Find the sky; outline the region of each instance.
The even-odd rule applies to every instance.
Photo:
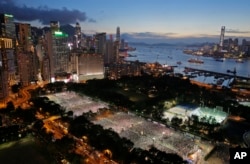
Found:
[[[105,32],[108,34],[115,34],[118,25],[122,35],[127,39],[141,41],[162,42],[199,41],[215,41],[219,40],[221,26],[225,26],[226,30],[225,37],[237,38],[250,38],[250,25],[249,18],[250,0],[160,0],[0,0],[0,13],[6,13],[14,15],[15,20],[20,22],[29,23],[33,26],[42,27],[49,24],[51,20],[59,21],[61,25],[66,24],[70,24],[75,25],[76,21],[80,23],[83,33],[89,34],[93,34],[97,32]]]

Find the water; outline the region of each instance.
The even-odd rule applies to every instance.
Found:
[[[227,73],[227,70],[232,70],[236,69],[237,73],[236,75],[239,76],[250,77],[250,59],[245,59],[243,63],[239,63],[235,62],[235,59],[226,59],[222,62],[215,61],[215,59],[211,57],[207,57],[199,56],[198,59],[203,60],[205,64],[201,64],[191,63],[187,61],[191,58],[196,58],[197,56],[190,55],[186,54],[183,53],[183,49],[185,49],[185,47],[170,46],[159,46],[141,45],[137,45],[133,46],[132,44],[132,47],[136,47],[136,51],[134,51],[128,52],[132,55],[136,55],[136,57],[127,57],[126,60],[131,61],[140,60],[138,61],[145,62],[158,62],[161,64],[165,64],[173,66],[177,66],[179,67],[175,68],[175,72],[179,73],[183,73],[184,67],[189,67],[193,68],[200,69],[217,72],[220,73]],[[178,65],[177,63],[179,60],[182,64]]]

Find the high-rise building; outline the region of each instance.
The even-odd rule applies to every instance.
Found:
[[[30,24],[20,23],[15,23],[16,31],[16,35],[19,47],[20,48],[24,51],[27,52],[34,51],[34,50],[31,38],[32,38],[31,35],[31,28]]]
[[[238,46],[238,41],[239,43],[238,38],[235,38],[233,42],[234,46]]]
[[[59,31],[60,29],[60,23],[57,21],[50,21],[50,30],[53,34],[55,31]]]
[[[250,56],[250,41],[248,41],[245,39],[243,39],[242,42],[241,50],[247,54],[247,56]]]
[[[119,41],[115,41],[114,44],[114,50],[115,62],[119,62],[120,56],[119,58],[119,54],[120,42]]]
[[[106,33],[98,33],[95,35],[96,45],[96,52],[103,55],[104,56],[106,52]]]
[[[0,99],[4,98],[9,95],[9,90],[8,88],[12,85],[16,83],[16,76],[17,72],[15,48],[16,42],[15,35],[15,31],[14,16],[9,14],[0,14],[0,65],[0,93]]]
[[[113,40],[111,36],[109,40],[107,40],[106,45],[106,53],[104,57],[104,64],[110,64],[115,62],[116,60],[114,45],[114,41]]]
[[[20,82],[22,86],[27,86],[31,83],[30,82],[35,80],[34,77],[33,71],[34,69],[32,67],[32,63],[31,56],[32,54],[26,52],[25,54],[23,51],[19,51],[17,56],[18,58],[18,70],[20,78]]]
[[[95,54],[86,53],[88,54],[81,53],[83,54],[78,55],[78,65],[77,74],[79,78],[79,81],[85,81],[89,79],[100,79],[104,78],[104,69],[103,56],[100,54]]]
[[[21,84],[24,86],[26,86],[30,84],[30,82],[36,81],[37,79],[40,67],[39,60],[34,48],[31,33],[31,28],[30,24],[20,23],[15,23],[16,29],[16,34],[18,43],[17,48],[17,52],[16,50],[17,56],[17,62],[18,72]]]
[[[116,41],[120,42],[121,38],[120,37],[120,27],[117,27],[116,32]]]
[[[0,36],[6,38],[10,38],[14,39],[15,37],[15,31],[14,16],[9,14],[0,14]]]
[[[221,28],[220,41],[219,45],[222,50],[223,48],[224,37],[225,31],[225,26],[222,26]]]
[[[116,30],[116,40],[118,47],[119,50],[120,48],[120,43],[121,45],[120,41],[121,43],[120,31],[120,27],[118,26]]]
[[[13,42],[11,38],[6,38],[0,37],[0,77],[0,99],[6,98],[7,95],[8,97],[9,92],[8,87],[16,82],[15,79],[16,69],[14,51],[13,46]]]
[[[124,50],[125,48],[125,41],[126,40],[122,39],[121,38],[120,49]]]
[[[56,76],[58,76],[63,73],[67,73],[69,71],[68,69],[69,55],[68,38],[68,34],[64,33],[65,32],[60,31],[59,26],[59,21],[57,24],[52,22],[51,25],[51,31],[47,32],[45,36],[46,41],[47,45],[47,52],[49,59],[50,76],[50,80],[53,82],[55,80]]]
[[[80,46],[82,37],[81,28],[80,24],[77,22],[75,27],[74,42],[74,48],[79,48]]]

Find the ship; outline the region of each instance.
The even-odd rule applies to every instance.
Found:
[[[196,58],[192,58],[187,61],[191,63],[203,64],[205,62],[202,60],[200,60]]]
[[[128,51],[135,51],[137,49],[133,47],[128,47]]]

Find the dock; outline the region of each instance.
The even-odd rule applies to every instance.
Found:
[[[238,76],[236,71],[234,70],[235,71],[228,70],[227,72],[229,73],[223,73],[211,71],[200,69],[193,68],[189,67],[184,67],[186,71],[187,69],[189,73],[190,72],[197,72],[206,74],[210,74],[210,76],[214,75],[215,77],[215,75],[220,76],[234,78],[236,78],[240,80],[245,80],[250,81],[250,77],[240,76]]]

